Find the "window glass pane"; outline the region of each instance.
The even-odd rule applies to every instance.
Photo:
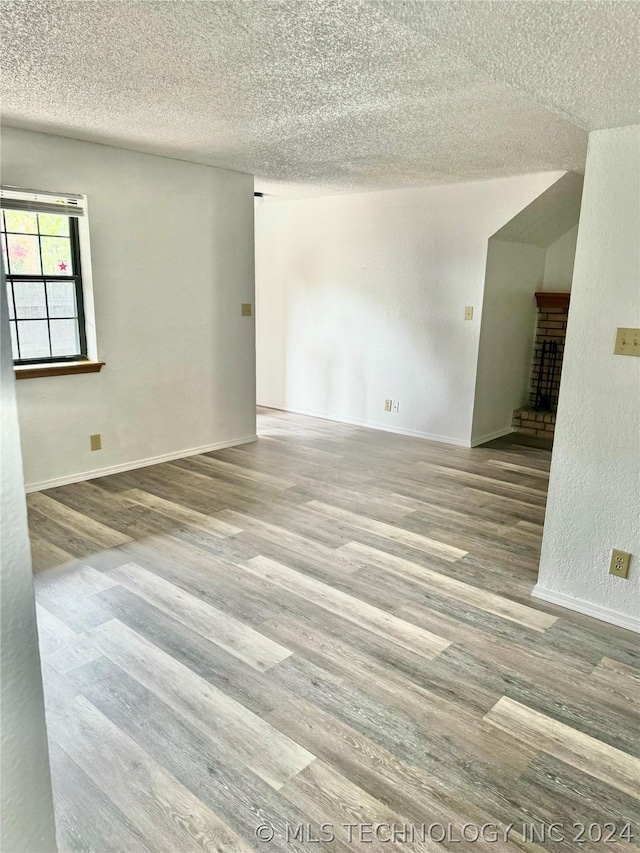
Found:
[[[61,317],[68,318],[76,316],[75,283],[70,281],[47,281],[47,294],[49,317]]]
[[[17,235],[7,234],[10,273],[14,275],[40,275],[41,273],[39,248],[37,236]]]
[[[5,210],[5,214],[6,230],[10,232],[16,232],[28,234],[38,234],[37,219],[37,214],[25,211],[19,211]]]
[[[14,360],[19,358],[18,344],[17,346],[16,326],[15,322],[10,322],[10,330],[12,349],[12,356]]]
[[[61,356],[78,355],[80,350],[77,321],[59,319],[50,321],[51,339],[52,356]]]
[[[20,343],[20,359],[49,358],[50,352],[48,334],[48,324],[46,320],[31,320],[27,321],[17,321],[18,332]]]
[[[68,276],[73,274],[71,259],[71,254],[70,239],[65,237],[53,237],[41,236],[43,275],[59,275]]]
[[[6,283],[7,297],[9,316],[10,319],[15,319],[13,299],[12,288],[11,284],[8,280]]]
[[[65,236],[69,236],[69,221],[68,216],[51,214],[38,214],[40,232],[42,235]]]
[[[33,319],[46,318],[47,314],[46,308],[44,282],[14,281],[13,285],[15,302],[16,313],[17,319]]]
[[[8,273],[7,249],[6,247],[6,238],[4,234],[0,235],[0,239],[2,255],[3,267],[6,275]]]

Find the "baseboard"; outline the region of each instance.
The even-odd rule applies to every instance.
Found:
[[[532,597],[554,604],[628,630],[640,633],[640,620],[632,617],[621,614],[614,610],[597,605],[587,601],[547,589],[536,584],[532,592]]]
[[[26,484],[24,490],[28,493],[41,491],[73,483],[80,482],[153,465],[178,459],[257,441],[257,434],[244,437],[217,442],[212,444],[133,461],[125,463],[44,481]]]
[[[476,438],[472,438],[470,445],[472,448],[510,434],[514,432],[513,428],[510,426],[508,427]]]
[[[269,406],[262,404],[258,404],[259,408],[267,408],[276,411],[282,411],[325,420],[357,426],[374,430],[387,432],[447,444],[469,448],[471,443],[465,440],[417,431],[397,428],[390,426],[326,414],[298,408]]]

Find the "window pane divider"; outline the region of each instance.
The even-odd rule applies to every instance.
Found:
[[[45,305],[49,350],[49,355],[53,358],[51,335],[51,331],[47,287],[46,281],[43,277],[42,284],[44,292]],[[39,259],[42,273],[44,274],[44,269],[42,251],[42,244],[40,232],[40,226],[39,219],[37,219],[38,231]]]
[[[39,215],[36,221],[36,233],[5,230],[7,222],[5,211],[0,209],[0,238],[5,242],[7,270],[6,279],[13,308],[13,328],[17,353],[14,363],[17,367],[23,366],[31,368],[39,363],[45,368],[55,368],[55,364],[69,365],[73,361],[81,367],[74,371],[65,368],[65,372],[90,372],[89,364],[98,364],[88,359],[78,226],[78,219],[68,215],[68,234],[42,235]],[[22,237],[37,237],[40,274],[13,273],[7,234]],[[20,317],[15,285],[23,282],[41,285],[44,290],[44,316],[35,317],[31,316]],[[21,340],[19,325],[23,322],[46,322],[47,332],[48,354],[24,359],[25,342]],[[54,270],[51,275],[44,272],[43,237],[57,238],[68,243],[68,258],[67,265],[71,267],[72,274],[56,275],[55,255],[49,255]],[[49,296],[49,286],[57,283],[66,283],[72,286],[76,314],[52,317]],[[75,339],[79,352],[53,356],[52,320],[73,322]],[[25,308],[27,315],[32,302],[26,296]],[[31,369],[26,374],[35,375]],[[42,304],[38,298],[35,304]]]

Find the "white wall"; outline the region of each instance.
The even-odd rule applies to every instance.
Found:
[[[527,404],[537,313],[534,292],[541,290],[545,266],[545,249],[529,244],[504,241],[494,238],[489,241],[486,278],[482,315],[472,435],[472,443],[479,444],[511,430],[513,410]]]
[[[550,292],[569,292],[571,288],[578,230],[577,224],[547,248],[542,290]]]
[[[253,180],[251,176],[151,155],[5,127],[2,134],[2,183],[26,187],[88,194],[93,277],[99,358],[107,362],[101,373],[21,380],[17,385],[26,484],[40,484],[158,457],[176,456],[221,443],[234,443],[255,435],[255,359],[253,318],[241,318],[241,302],[254,302]],[[103,451],[90,452],[89,435],[101,432]]]
[[[617,327],[640,327],[639,167],[640,159],[640,126],[592,132],[590,137],[566,342],[539,579],[535,595],[625,626],[640,629],[640,359],[612,354]],[[629,580],[620,579],[607,574],[612,547],[633,553]]]
[[[488,240],[496,231],[562,176],[557,172],[481,182],[306,200],[261,203],[256,212],[256,249],[258,401],[262,404],[465,444],[470,442],[479,334]],[[385,398],[400,402],[400,413],[384,413]],[[475,306],[474,321],[464,321],[464,305]]]
[[[0,773],[1,778],[0,807],[1,814],[0,849],[9,853],[45,853],[56,850],[52,798],[33,588],[16,403],[4,281],[2,276],[1,286],[0,359],[0,620],[1,631],[0,650],[0,707],[1,727]]]

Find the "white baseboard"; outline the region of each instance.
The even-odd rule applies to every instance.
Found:
[[[460,439],[417,431],[397,428],[390,426],[342,417],[308,410],[289,407],[271,406],[263,404],[257,404],[261,408],[267,408],[277,411],[282,411],[305,416],[377,430],[447,444],[469,448],[471,445],[469,441]]]
[[[26,484],[25,491],[31,493],[73,483],[80,482],[153,465],[178,459],[257,441],[257,434],[239,438],[227,440],[204,446],[178,451],[125,463],[84,472],[44,481]]]
[[[510,425],[509,427],[472,439],[470,443],[471,448],[477,446],[510,434],[514,432],[513,428]]]
[[[640,619],[625,615],[611,609],[597,605],[582,599],[572,597],[540,586],[537,583],[532,592],[532,597],[554,604],[628,630],[640,633]]]

